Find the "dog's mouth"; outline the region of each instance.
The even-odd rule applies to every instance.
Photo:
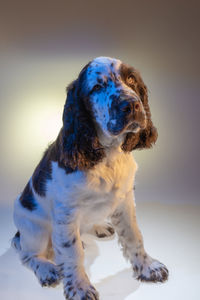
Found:
[[[145,129],[146,125],[146,118],[141,122],[139,122],[135,121],[128,125],[125,129],[125,131],[129,132],[133,132],[135,133],[139,131],[141,129]]]
[[[139,131],[141,128],[139,124],[135,122],[131,124],[124,130],[127,132],[135,132],[135,133]]]
[[[131,123],[129,122],[125,127],[124,124],[120,124],[120,126],[116,126],[116,124],[112,128],[112,123],[111,121],[108,125],[109,127],[109,131],[112,135],[116,136],[120,134],[131,132],[136,133],[145,128],[146,126],[146,118],[142,121],[132,121]]]

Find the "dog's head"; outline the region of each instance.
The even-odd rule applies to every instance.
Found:
[[[120,136],[123,141],[120,147],[125,151],[131,151],[135,149],[149,148],[157,140],[157,131],[151,120],[151,115],[148,103],[147,89],[138,71],[116,59],[104,57],[99,57],[87,64],[80,73],[77,79],[71,83],[67,90],[68,91],[67,98],[63,115],[63,121],[64,125],[62,130],[63,142],[63,157],[71,168],[85,169],[93,166],[105,156],[104,148],[101,144],[99,138],[100,133],[108,139],[113,140]]]

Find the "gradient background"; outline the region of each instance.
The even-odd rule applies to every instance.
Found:
[[[0,254],[9,248],[9,240],[15,231],[12,221],[13,202],[18,193],[22,191],[49,142],[55,139],[61,125],[62,111],[66,96],[65,87],[75,78],[86,63],[97,56],[108,56],[117,58],[139,69],[148,88],[153,121],[158,129],[159,137],[156,145],[152,150],[136,151],[134,155],[139,165],[139,170],[136,177],[136,201],[139,207],[139,215],[144,217],[141,225],[153,253],[160,255],[169,267],[173,269],[172,282],[164,287],[173,294],[169,297],[165,292],[166,299],[172,299],[178,282],[180,290],[191,286],[195,278],[188,279],[187,274],[198,274],[195,292],[198,300],[199,268],[196,263],[199,259],[200,244],[197,238],[200,218],[199,175],[199,159],[200,145],[199,136],[200,90],[200,62],[199,58],[200,48],[200,2],[192,0],[188,1],[149,1],[126,1],[61,1],[8,1],[1,1],[0,14],[0,162],[0,227],[1,241]],[[151,238],[151,228],[159,237],[160,243],[159,248]],[[183,249],[191,256],[186,260]],[[173,243],[177,246],[176,250],[170,251]],[[187,294],[182,290],[181,300]],[[1,278],[6,282],[5,271]],[[158,294],[154,299],[161,299]],[[158,213],[160,206],[162,213]],[[113,286],[119,285],[115,281]],[[6,262],[12,261],[9,257]],[[173,252],[170,258],[169,252]]]
[[[158,129],[159,137],[156,147],[151,150],[134,153],[140,168],[136,177],[138,198],[146,200],[150,197],[157,201],[185,201],[199,202],[199,112],[200,108],[199,89],[200,65],[199,55],[200,51],[200,34],[199,1],[126,1],[47,1],[5,1],[1,6],[0,29],[1,33],[0,66],[1,71],[0,90],[1,155],[0,184],[1,193],[0,198],[1,205],[12,205],[15,197],[23,188],[33,171],[48,143],[55,138],[61,125],[61,119],[65,96],[65,88],[77,75],[80,70],[88,61],[97,56],[109,56],[118,58],[130,64],[139,69],[149,89],[150,102],[153,120]]]

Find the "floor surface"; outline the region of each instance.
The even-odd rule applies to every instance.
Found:
[[[168,282],[164,284],[151,284],[139,283],[133,278],[131,267],[125,260],[122,255],[116,236],[109,240],[100,240],[88,235],[83,237],[86,243],[85,256],[85,263],[87,272],[92,282],[98,290],[100,294],[100,299],[105,300],[143,300],[148,299],[159,300],[188,299],[195,300],[199,299],[200,267],[200,240],[199,236],[200,220],[200,206],[194,205],[180,204],[137,203],[137,213],[139,225],[143,235],[147,252],[153,257],[158,259],[168,267],[170,274]],[[1,224],[0,229],[2,242],[0,246],[0,300],[36,300],[60,300],[64,299],[61,285],[56,288],[42,288],[38,283],[33,273],[21,265],[17,256],[14,250],[9,248],[9,243],[11,238],[15,231],[12,221],[12,212],[1,209],[0,220]]]

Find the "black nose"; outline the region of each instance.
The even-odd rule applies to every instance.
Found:
[[[142,108],[140,101],[136,100],[125,100],[120,103],[120,110],[128,114],[129,114],[133,112],[139,112],[143,109]]]

